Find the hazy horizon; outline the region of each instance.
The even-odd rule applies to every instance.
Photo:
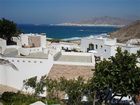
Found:
[[[12,20],[17,23],[20,24],[54,24],[68,22],[73,22],[91,19],[93,17],[101,17],[106,16],[113,17],[117,17],[125,19],[136,20],[140,19],[140,13],[139,15],[140,7],[140,0],[0,0],[0,18],[4,18]]]

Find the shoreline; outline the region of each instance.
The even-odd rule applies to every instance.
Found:
[[[67,23],[64,23],[60,24],[49,24],[52,26],[73,26],[84,27],[82,26],[89,27],[95,27],[93,26],[100,27],[116,27],[120,28],[126,26],[124,25],[117,25],[103,24],[77,24]]]
[[[66,41],[78,41],[82,39],[83,38],[97,37],[103,36],[101,37],[107,37],[109,35],[106,33],[102,33],[104,34],[91,35],[83,37],[73,37],[60,39],[54,38],[49,38],[49,37],[45,39],[48,40],[53,40]]]

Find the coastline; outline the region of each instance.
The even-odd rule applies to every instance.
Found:
[[[64,25],[66,26],[51,26],[41,25],[37,26],[31,25],[30,26],[26,25],[20,25],[19,27],[21,28],[23,32],[28,33],[45,33],[49,41],[50,40],[62,40],[66,41],[71,40],[78,40],[84,37],[95,36],[99,35],[103,35],[103,36],[109,33],[117,30],[121,28],[118,28],[114,26],[114,27],[107,25],[103,27],[100,24],[100,27],[88,25],[85,25],[85,27],[81,25],[79,27],[78,25],[76,26]]]
[[[72,41],[79,41],[83,38],[97,37],[107,37],[109,35],[107,33],[104,33],[100,34],[96,34],[83,37],[76,37],[64,38],[60,39],[50,38],[49,37],[45,39],[48,40],[61,41],[71,42]]]
[[[104,24],[81,24],[67,23],[62,23],[60,24],[49,24],[52,26],[76,26],[83,27],[81,26],[92,27],[96,26],[99,27],[119,27],[117,28],[121,27],[119,28],[126,26],[124,25],[118,25]]]

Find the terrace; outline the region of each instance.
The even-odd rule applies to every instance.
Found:
[[[53,63],[57,64],[61,64],[76,65],[82,65],[85,66],[83,65],[88,66],[94,66],[95,62],[94,63],[95,59],[94,61],[94,55],[91,53],[86,53],[72,52],[59,52],[54,56],[54,60],[55,62]]]
[[[38,48],[34,49],[36,48],[27,48],[23,49],[22,47],[22,50],[20,49],[17,50],[16,48],[8,48],[4,51],[4,55],[3,53],[4,57],[8,57],[23,58],[32,58],[47,59],[48,57],[48,53],[44,51],[46,50],[42,51],[42,49]],[[18,54],[19,53],[21,54]]]

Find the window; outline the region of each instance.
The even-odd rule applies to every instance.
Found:
[[[42,61],[39,62],[42,63]]]
[[[96,49],[98,49],[98,45],[96,43]]]
[[[89,44],[89,50],[94,50],[94,44],[90,43],[92,44]]]
[[[14,60],[11,61],[14,62]]]
[[[37,61],[34,61],[35,64]]]
[[[19,60],[16,61],[19,62]]]
[[[106,52],[106,48],[104,51]]]
[[[101,44],[101,49],[103,47]]]
[[[24,59],[23,62],[25,62]]]
[[[30,63],[32,61],[27,61]]]

